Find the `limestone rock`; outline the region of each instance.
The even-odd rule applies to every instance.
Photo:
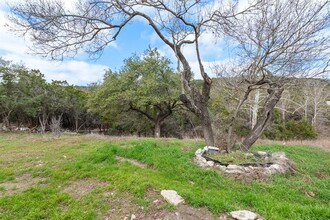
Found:
[[[268,153],[263,151],[258,151],[254,153],[254,156],[257,158],[267,158],[268,157]]]
[[[184,200],[180,195],[178,195],[176,191],[172,190],[162,190],[161,193],[162,197],[163,196],[166,201],[176,206],[181,203],[185,201]]]
[[[220,149],[216,147],[211,146],[207,146],[207,152],[210,153],[219,153]]]
[[[227,170],[242,170],[243,168],[244,167],[237,165],[231,164],[227,166]]]
[[[216,165],[216,169],[217,168],[223,172],[227,171],[226,170],[226,166],[218,165]]]
[[[258,216],[257,214],[250,211],[244,210],[238,210],[240,211],[236,211],[230,212],[230,214],[234,219],[241,220],[255,220],[259,217]]]
[[[211,167],[213,167],[215,163],[212,161],[207,161],[207,165]]]
[[[198,156],[196,157],[200,156],[201,157],[203,155],[204,151],[205,150],[199,149],[195,152],[195,156]]]
[[[229,169],[225,170],[225,173],[232,174],[241,174],[245,171],[239,170],[227,170]]]
[[[272,164],[269,168],[273,173],[274,171],[277,172],[281,173],[284,172],[283,167],[278,164]]]

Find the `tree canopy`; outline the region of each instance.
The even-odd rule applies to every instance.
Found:
[[[155,128],[155,136],[160,138],[160,127],[163,121],[172,114],[172,113],[178,106],[178,100],[180,88],[180,74],[174,73],[170,66],[170,61],[164,57],[160,55],[156,49],[148,49],[142,57],[135,55],[127,59],[122,69],[117,72],[107,71],[101,84],[94,87],[90,95],[89,106],[90,110],[99,113],[103,118],[114,120],[125,112],[133,111],[145,117],[153,123]]]
[[[11,26],[13,31],[22,33],[32,41],[34,53],[53,59],[62,59],[66,57],[73,57],[81,50],[93,56],[99,56],[108,45],[119,37],[123,28],[129,28],[128,24],[134,19],[139,18],[147,22],[159,38],[176,56],[180,68],[182,92],[180,99],[184,106],[188,109],[200,120],[206,145],[215,145],[211,115],[208,108],[213,80],[206,70],[200,43],[201,37],[206,33],[211,33],[215,40],[226,38],[234,44],[230,47],[234,52],[233,67],[216,69],[219,77],[235,79],[236,87],[244,90],[231,114],[226,141],[227,149],[234,145],[232,138],[232,131],[242,107],[251,95],[255,95],[255,104],[253,108],[253,122],[241,146],[242,150],[248,150],[262,134],[271,120],[274,108],[278,104],[287,85],[300,77],[314,77],[329,71],[330,25],[330,2],[326,0],[317,1],[301,0],[277,0],[273,1],[263,0],[250,1],[244,5],[242,1],[190,0],[115,0],[111,1],[79,0],[73,9],[66,8],[63,2],[56,0],[35,0],[11,5]],[[138,71],[147,72],[139,64],[139,58],[133,57],[126,61],[122,76],[126,75],[125,71],[136,73],[127,77],[123,83],[117,73],[109,72],[104,81],[113,81],[127,89],[110,91],[119,97],[114,97],[104,89],[103,100],[117,103],[118,108],[128,104],[131,110],[141,114],[154,122],[168,114],[163,112],[165,104],[156,104],[158,95],[163,94],[162,85],[157,81],[153,82],[145,75],[144,88],[140,89],[138,82],[144,80]],[[202,80],[200,84],[194,82],[192,68],[183,49],[188,45],[193,46],[191,52],[197,58],[198,74]],[[261,89],[267,92],[260,109],[257,105]],[[147,91],[152,91],[155,97],[144,98]],[[130,89],[135,86],[134,95],[130,94]],[[156,109],[164,116],[157,116]],[[133,85],[124,84],[129,82]]]

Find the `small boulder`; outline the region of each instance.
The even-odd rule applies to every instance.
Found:
[[[244,210],[238,210],[240,211],[236,211],[230,212],[231,217],[232,217],[237,220],[255,220],[259,217],[258,216],[257,214],[250,211]]]
[[[258,151],[254,153],[254,156],[257,158],[266,158],[268,155],[268,153],[263,151]]]
[[[195,156],[200,157],[203,155],[204,151],[205,150],[199,149],[195,152]]]
[[[227,166],[227,170],[243,170],[244,168],[242,166],[233,164],[231,164]]]
[[[211,167],[213,167],[215,163],[212,161],[207,161],[207,165]]]
[[[163,190],[162,189],[161,194],[167,202],[176,206],[181,203],[185,201],[184,200],[180,195],[178,195],[176,191],[172,190]]]
[[[282,166],[281,166],[278,164],[273,164],[268,168],[270,169],[272,173],[278,172],[281,173],[285,172],[285,171]]]
[[[219,153],[220,149],[216,147],[211,146],[207,146],[207,152],[210,153]]]
[[[220,171],[225,172],[226,170],[226,166],[218,165],[216,165],[216,169],[217,167]]]

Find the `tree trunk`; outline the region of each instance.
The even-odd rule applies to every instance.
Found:
[[[154,137],[156,138],[160,138],[161,130],[161,123],[158,119],[157,121],[156,119],[155,124]]]
[[[262,114],[261,112],[260,116],[257,121],[256,124],[246,137],[240,147],[242,151],[248,151],[258,138],[259,138],[266,127],[267,123],[270,119],[271,117],[271,113],[275,106],[278,102],[280,100],[282,92],[283,92],[283,88],[278,85],[271,85],[269,89],[268,90],[268,96],[265,104],[263,107]]]
[[[79,128],[79,120],[78,116],[75,116],[75,132],[77,132],[78,134]]]
[[[249,86],[245,92],[244,96],[240,101],[237,106],[235,110],[232,118],[229,125],[228,130],[226,141],[227,147],[226,146],[226,151],[229,153],[231,149],[234,144],[232,140],[232,136],[234,123],[237,117],[239,111],[244,103],[248,98],[249,95],[252,90],[250,86]]]
[[[39,121],[41,128],[41,133],[43,134],[45,133],[48,120],[48,116],[50,115],[47,115],[44,111],[41,117],[39,115]]]
[[[214,146],[214,141],[213,130],[211,121],[208,109],[207,110],[207,106],[206,108],[202,110],[202,119],[203,135],[207,146]]]
[[[172,46],[172,48],[177,57],[180,61],[183,69],[182,74],[182,86],[184,93],[180,95],[180,99],[186,107],[198,117],[202,122],[203,132],[205,141],[208,146],[214,146],[214,140],[213,131],[208,109],[208,103],[212,81],[212,80],[207,74],[204,69],[199,53],[198,45],[198,41],[196,39],[196,51],[199,63],[200,72],[203,78],[203,84],[201,93],[196,85],[190,83],[193,74],[191,70],[190,66],[186,58],[181,51],[180,46]]]
[[[3,121],[4,126],[6,129],[11,131],[10,121],[10,117],[12,110],[11,110],[6,114],[4,114]]]
[[[256,124],[258,115],[259,103],[260,95],[260,91],[257,89],[255,93],[254,102],[252,107],[252,111],[251,126],[251,130]]]

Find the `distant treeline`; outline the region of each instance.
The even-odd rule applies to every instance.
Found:
[[[181,94],[180,74],[171,69],[169,60],[163,57],[155,50],[150,49],[143,57],[133,56],[127,59],[123,68],[119,72],[107,71],[102,82],[85,87],[70,85],[64,81],[57,81],[47,82],[44,76],[39,70],[29,69],[25,67],[0,58],[0,129],[5,131],[56,132],[66,131],[79,132],[89,132],[96,131],[111,135],[127,135],[186,138],[187,137],[201,137],[203,133],[201,123],[183,104],[185,96]],[[292,79],[292,84],[289,84],[280,101],[272,113],[272,117],[269,122],[270,126],[264,131],[264,136],[271,139],[299,139],[314,138],[320,135],[329,133],[330,117],[330,106],[326,104],[330,99],[330,91],[329,80],[313,79]],[[244,90],[244,85],[235,83],[238,79],[230,78],[215,78],[213,84],[210,100],[209,109],[218,144],[224,141],[234,111]],[[234,135],[237,140],[248,132],[254,124],[266,96],[266,88],[261,87],[253,91],[247,102],[242,106],[234,125]],[[200,84],[197,79],[196,85]]]

